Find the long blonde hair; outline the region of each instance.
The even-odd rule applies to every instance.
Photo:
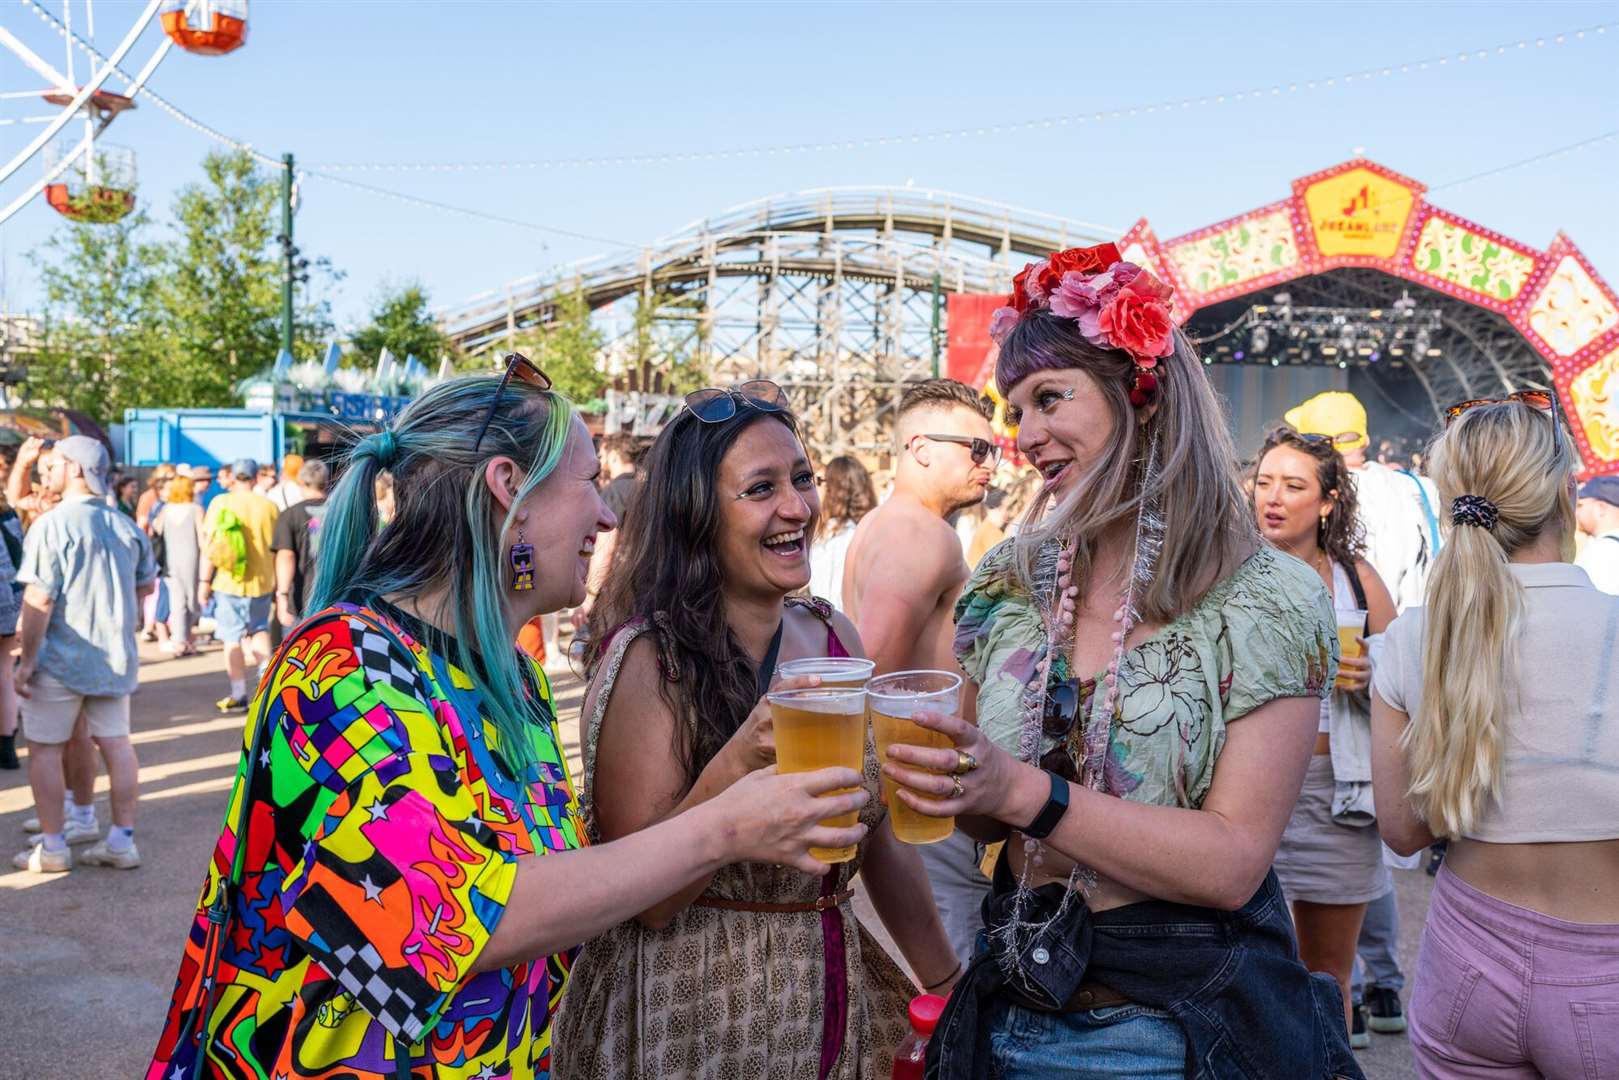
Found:
[[[1158,409],[1145,425],[1139,424],[1127,390],[1135,364],[1127,353],[1090,345],[1070,320],[1042,310],[1024,315],[1002,345],[995,374],[1002,394],[1037,371],[1077,367],[1095,379],[1112,413],[1115,434],[1111,445],[1073,486],[1075,493],[1048,515],[1052,494],[1042,491],[1027,508],[1014,547],[1017,571],[1026,584],[1033,583],[1039,547],[1051,538],[1074,543],[1076,578],[1089,579],[1097,540],[1112,527],[1134,523],[1144,503],[1158,507],[1163,519],[1163,540],[1151,582],[1134,597],[1141,616],[1150,623],[1168,623],[1197,605],[1210,588],[1246,560],[1259,546],[1257,527],[1237,474],[1237,456],[1222,409],[1193,346],[1179,330],[1174,333],[1175,352],[1158,363]],[[1143,491],[1147,441],[1159,440],[1151,490]]]
[[[1423,646],[1424,694],[1401,740],[1410,764],[1412,807],[1436,835],[1463,837],[1475,827],[1489,800],[1499,796],[1502,774],[1502,749],[1510,702],[1518,689],[1517,645],[1525,600],[1523,589],[1508,568],[1508,557],[1550,530],[1560,537],[1565,559],[1572,556],[1574,509],[1569,487],[1575,463],[1567,435],[1557,431],[1551,416],[1516,402],[1475,407],[1462,415],[1432,444],[1429,470],[1445,506],[1465,494],[1489,500],[1500,513],[1494,529],[1444,523],[1448,539],[1437,558],[1428,585]]]

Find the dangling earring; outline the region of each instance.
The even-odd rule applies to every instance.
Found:
[[[533,546],[525,542],[525,534],[520,524],[517,542],[511,547],[510,558],[512,573],[512,583],[511,588],[515,591],[531,590],[533,586]]]

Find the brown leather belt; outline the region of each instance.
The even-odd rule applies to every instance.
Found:
[[[1091,981],[1086,981],[1081,983],[1060,1011],[1067,1013],[1072,1013],[1131,1004],[1131,999],[1100,983]]]
[[[737,900],[701,895],[693,901],[693,906],[724,910],[767,913],[790,913],[821,912],[839,905],[853,898],[854,890],[850,889],[820,897],[811,902],[792,902],[778,903]]]

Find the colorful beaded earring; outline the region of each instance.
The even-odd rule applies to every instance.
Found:
[[[523,530],[520,525],[517,542],[511,547],[510,556],[512,575],[512,590],[517,591],[531,590],[533,586],[534,571],[533,546],[526,542]]]

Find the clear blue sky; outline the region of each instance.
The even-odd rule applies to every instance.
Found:
[[[1449,63],[1413,73],[1264,99],[1030,132],[883,148],[651,166],[516,172],[350,174],[373,185],[633,244],[762,194],[822,186],[915,182],[1122,227],[1145,214],[1164,238],[1286,196],[1291,179],[1350,157],[1354,148],[1433,187],[1619,127],[1619,29],[1554,46],[1551,34],[1619,20],[1619,3],[925,4],[570,5],[254,0],[249,45],[222,59],[172,53],[150,85],[199,119],[275,155],[291,149],[302,163],[530,159],[727,148],[896,134],[1094,111],[1305,80],[1448,53]],[[437,303],[451,303],[520,275],[604,250],[604,245],[419,208],[310,179],[295,229],[304,252],[328,256],[349,275],[332,296],[341,325],[353,325],[384,280],[421,279]],[[1619,138],[1582,151],[1432,193],[1433,202],[1538,248],[1565,228],[1612,284],[1619,284]],[[210,142],[149,105],[116,121],[107,138],[139,153],[142,200],[162,222],[177,187],[193,178]],[[62,222],[41,201],[0,228],[10,306],[28,309],[39,296],[25,254]],[[60,67],[61,41],[23,3],[0,0],[0,20]],[[98,0],[97,45],[109,52],[142,5]],[[30,88],[37,80],[0,52],[0,91]],[[10,157],[27,129],[0,126],[0,157]],[[1547,45],[1496,56],[1494,45],[1545,35]],[[19,102],[1,102],[0,117],[38,111]],[[1490,48],[1489,59],[1457,63],[1457,52]]]

